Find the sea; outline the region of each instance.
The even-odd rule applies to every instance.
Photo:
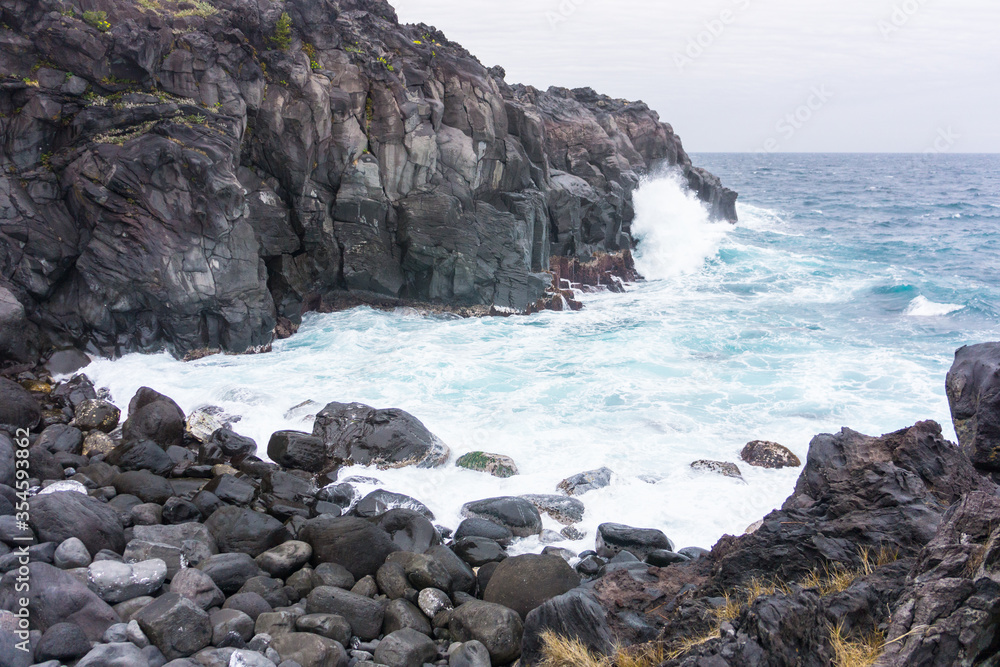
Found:
[[[959,346],[1000,339],[1000,155],[704,154],[692,158],[740,193],[738,225],[710,221],[704,208],[670,174],[645,180],[636,193],[637,266],[647,280],[631,285],[626,294],[583,294],[584,310],[504,318],[462,319],[359,308],[339,313],[307,315],[299,333],[260,356],[214,356],[186,363],[165,354],[96,361],[84,371],[122,407],[141,385],[171,396],[188,412],[210,404],[240,418],[233,429],[256,440],[263,458],[271,432],[284,429],[311,431],[313,414],[331,401],[408,410],[450,446],[453,460],[440,469],[348,469],[340,475],[374,478],[360,490],[386,489],[415,497],[432,509],[439,525],[456,528],[464,502],[499,496],[555,493],[560,480],[604,466],[615,472],[610,486],[579,496],[586,506],[582,540],[558,544],[577,552],[593,548],[598,524],[610,522],[663,530],[677,547],[710,547],[724,534],[740,534],[788,498],[802,469],[766,470],[739,461],[745,443],[762,438],[787,446],[805,462],[812,437],[847,427],[873,436],[893,431],[923,420],[937,420],[954,440],[944,380]],[[520,474],[505,480],[455,467],[453,459],[472,450],[503,454],[514,459]],[[743,479],[694,470],[690,465],[699,459],[737,463]],[[541,540],[531,537],[513,546],[516,554],[541,550]],[[546,528],[563,527],[546,517]]]

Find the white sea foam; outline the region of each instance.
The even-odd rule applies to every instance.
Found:
[[[921,295],[913,299],[909,304],[903,314],[909,317],[938,317],[962,310],[964,306],[956,304],[938,303],[931,301]]]
[[[636,254],[636,264],[641,274],[650,279],[663,279],[694,272],[702,268],[706,259],[714,255],[730,227],[727,223],[711,221],[705,205],[681,182],[679,174],[671,174],[645,180],[634,193],[635,218],[632,224],[632,232],[640,242]]]

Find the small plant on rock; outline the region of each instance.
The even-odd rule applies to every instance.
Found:
[[[107,13],[104,11],[85,11],[82,16],[84,21],[101,32],[105,32],[109,30],[111,26],[107,19]]]
[[[277,22],[274,35],[271,39],[272,43],[280,50],[287,50],[291,43],[291,32],[292,22],[290,17],[287,12],[283,12]]]

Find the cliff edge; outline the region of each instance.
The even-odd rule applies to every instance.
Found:
[[[708,172],[694,167],[672,129],[644,104],[602,97],[590,89],[542,91],[505,82],[502,68],[489,68],[431,26],[400,24],[390,4],[375,0],[290,0],[285,3],[242,0],[0,0],[0,283],[54,345],[75,345],[106,356],[166,348],[177,354],[205,347],[240,352],[269,344],[279,322],[292,325],[333,295],[392,297],[453,305],[482,305],[522,311],[540,297],[550,282],[549,261],[552,255],[579,257],[631,248],[632,192],[643,173],[675,166],[719,220],[735,220],[735,194]]]

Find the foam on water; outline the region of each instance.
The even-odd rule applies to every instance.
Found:
[[[412,495],[428,504],[442,524],[456,527],[462,503],[491,496],[554,492],[559,481],[571,474],[607,465],[617,473],[612,487],[584,495],[586,539],[571,547],[591,549],[597,524],[608,521],[663,529],[679,546],[711,546],[724,533],[738,533],[785,501],[800,470],[767,471],[740,464],[746,482],[693,472],[689,463],[701,459],[735,461],[749,439],[775,440],[805,459],[811,437],[846,426],[876,435],[935,418],[952,434],[943,380],[956,346],[1000,337],[1000,267],[995,259],[1000,235],[966,217],[961,228],[926,209],[900,214],[929,181],[918,179],[898,193],[866,192],[868,181],[896,189],[910,169],[895,163],[865,172],[867,161],[835,163],[845,183],[786,176],[788,165],[780,162],[771,172],[751,168],[755,159],[798,161],[806,158],[738,156],[708,163],[742,194],[739,226],[709,222],[703,207],[684,194],[673,179],[648,181],[635,195],[640,269],[658,279],[636,285],[626,294],[584,295],[585,311],[496,319],[446,320],[362,309],[307,317],[299,333],[264,356],[214,356],[185,364],[162,354],[96,361],[86,372],[122,406],[142,384],[174,397],[186,411],[211,403],[243,417],[235,430],[258,440],[262,455],[271,432],[281,429],[311,430],[311,416],[329,401],[358,401],[379,407],[400,407],[417,416],[459,455],[480,449],[512,456],[522,474],[504,481],[449,466],[436,470],[350,470],[380,479],[387,489]],[[827,215],[814,214],[816,197]],[[529,540],[519,550],[539,547]]]

